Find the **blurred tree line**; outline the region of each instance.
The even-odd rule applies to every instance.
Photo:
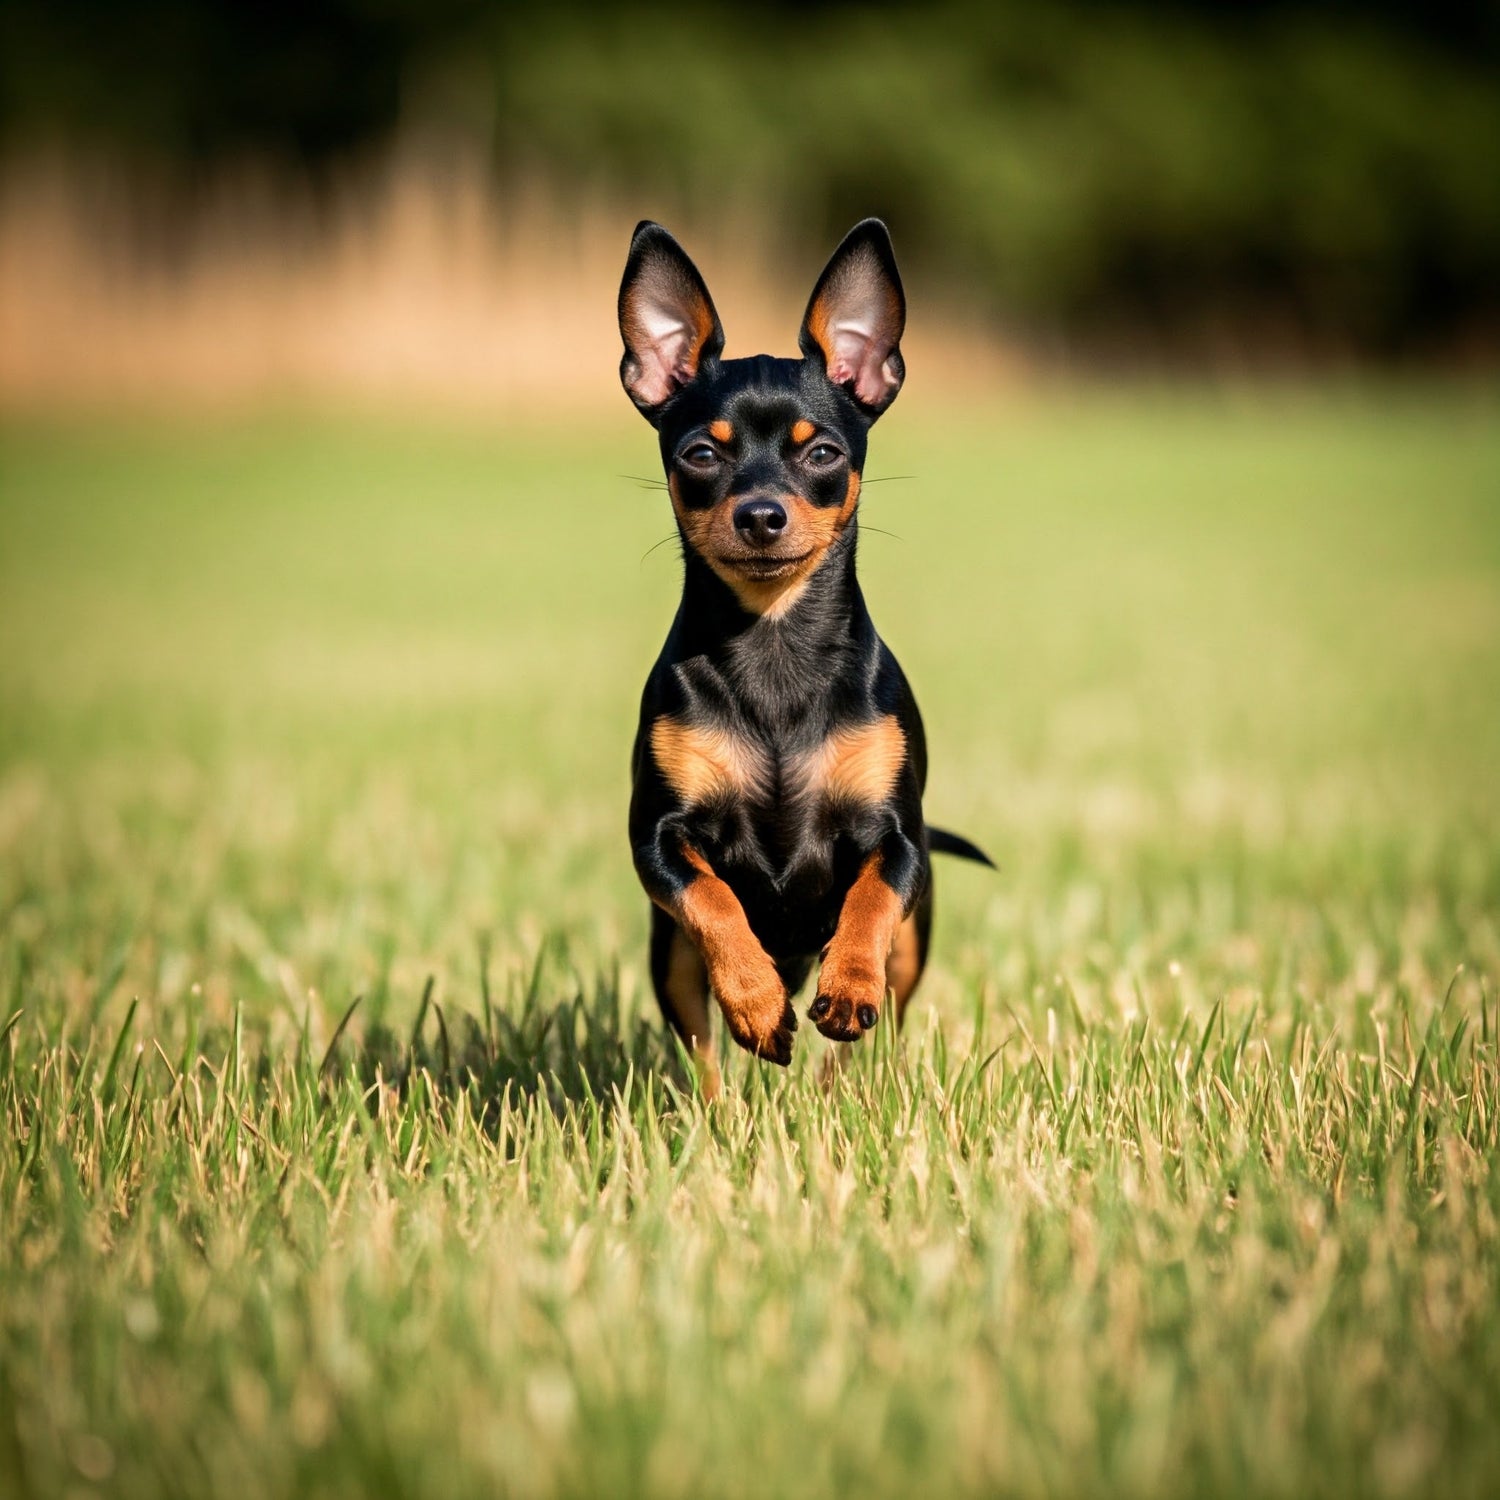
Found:
[[[0,142],[64,141],[167,167],[188,186],[243,157],[277,160],[315,179],[370,154],[418,115],[483,138],[500,182],[545,180],[567,195],[640,190],[699,219],[729,212],[774,224],[784,239],[824,245],[855,217],[877,211],[892,221],[904,257],[937,272],[977,313],[1039,330],[1148,326],[1167,336],[1223,317],[1382,355],[1493,345],[1500,326],[1500,7],[1493,3],[1209,3],[1102,0],[763,5],[663,0],[647,7],[514,7],[445,0],[0,0]]]

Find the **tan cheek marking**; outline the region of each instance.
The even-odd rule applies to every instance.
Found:
[[[906,759],[906,739],[895,717],[888,715],[873,723],[835,730],[798,765],[798,779],[805,794],[870,805],[881,801],[890,795]]]
[[[841,521],[842,512],[829,507],[816,506],[802,496],[792,496],[788,502],[794,535],[808,540],[818,555],[835,541],[842,528]]]
[[[671,475],[668,481],[668,488],[675,515],[691,547],[702,556],[707,556],[712,524],[712,510],[693,510],[683,504],[680,496],[677,475]]]
[[[753,796],[763,792],[767,779],[763,756],[759,749],[723,729],[698,727],[665,715],[652,724],[651,745],[653,757],[667,782],[687,806],[696,806],[724,796]]]
[[[843,529],[852,517],[861,491],[861,475],[856,471],[851,471],[846,492],[846,496],[839,512],[839,530]]]
[[[810,555],[801,567],[786,577],[759,583],[742,578],[720,560],[719,553],[733,549],[732,506],[722,505],[706,510],[692,510],[681,503],[675,474],[668,481],[675,513],[690,544],[734,593],[748,613],[775,618],[786,612],[798,598],[807,580],[820,565],[828,548],[837,540],[852,518],[860,490],[859,474],[852,472],[841,508],[815,506],[803,496],[786,497],[794,536],[806,542]],[[723,535],[714,535],[717,522]]]
[[[800,419],[793,424],[790,430],[790,435],[793,442],[800,445],[810,440],[817,430],[815,424],[805,419]]]
[[[789,496],[786,504],[791,514],[793,535],[807,544],[810,555],[800,568],[787,577],[763,583],[755,583],[740,579],[714,563],[715,570],[733,588],[743,607],[751,613],[776,619],[789,610],[800,595],[807,581],[820,565],[826,552],[846,527],[858,495],[858,477],[851,475],[849,491],[840,510],[816,506],[802,496]]]
[[[709,429],[710,436],[718,443],[727,444],[731,442],[733,437],[733,426],[728,420],[720,419],[711,423]]]

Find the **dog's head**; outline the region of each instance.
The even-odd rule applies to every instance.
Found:
[[[721,359],[725,335],[706,285],[675,239],[662,226],[646,221],[634,232],[619,298],[620,327],[625,347],[620,374],[628,396],[658,431],[672,503],[684,540],[755,614],[775,613],[789,605],[852,520],[858,501],[868,430],[899,392],[905,373],[899,342],[905,326],[905,301],[888,232],[880,220],[866,219],[849,232],[816,282],[798,337],[803,359]]]

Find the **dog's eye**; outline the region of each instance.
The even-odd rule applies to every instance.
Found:
[[[717,450],[708,444],[700,442],[692,444],[679,455],[679,461],[693,468],[705,469],[718,465],[722,460]]]
[[[807,452],[805,456],[805,461],[815,467],[830,467],[840,461],[843,456],[840,450],[831,444],[820,442]]]

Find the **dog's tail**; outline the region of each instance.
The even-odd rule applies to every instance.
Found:
[[[993,861],[973,843],[956,834],[928,825],[927,830],[929,850],[934,853],[946,854],[979,863],[993,869],[997,869]]]

